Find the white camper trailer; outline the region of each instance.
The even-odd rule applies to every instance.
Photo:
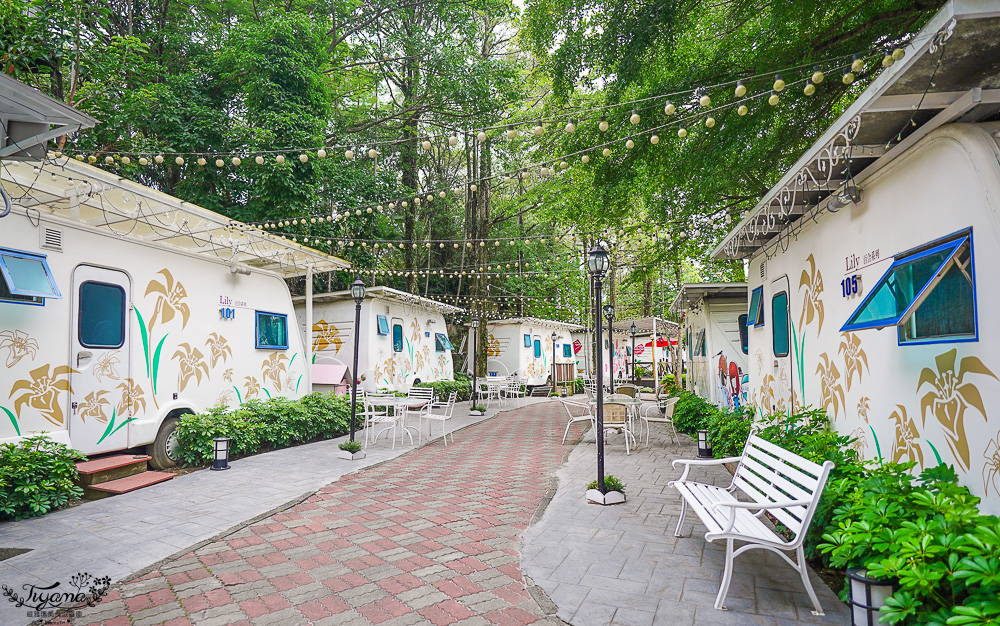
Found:
[[[609,337],[606,329],[604,334],[602,360],[605,380],[612,371],[616,380],[632,382],[648,379],[654,387],[658,387],[659,383],[671,369],[670,345],[676,345],[677,323],[656,317],[646,317],[613,321],[610,342],[613,347],[609,349]],[[634,341],[632,334],[632,325],[636,326]],[[636,376],[636,370],[645,375]],[[609,367],[609,354],[613,358]],[[654,361],[657,367],[653,370]]]
[[[487,341],[486,367],[489,376],[511,376],[521,380],[523,384],[531,387],[545,385],[552,375],[553,367],[553,345],[555,350],[555,366],[557,382],[567,382],[576,379],[577,358],[573,350],[572,332],[583,330],[582,326],[558,321],[533,318],[512,318],[492,321],[486,323]],[[469,346],[469,361],[471,365],[471,346]],[[557,336],[553,342],[553,332]]]
[[[578,330],[570,333],[573,355],[574,355],[576,378],[592,378],[594,365],[593,348],[593,333],[587,330]]]
[[[368,288],[361,306],[361,314],[358,369],[362,388],[370,392],[385,390],[406,392],[414,383],[453,380],[453,349],[444,315],[464,312],[461,308],[384,286]],[[349,291],[313,295],[313,322],[310,334],[317,372],[324,371],[327,364],[345,365],[349,373],[352,366],[356,305]],[[295,306],[300,327],[305,329],[305,298],[296,298]]]
[[[821,137],[713,252],[715,258],[749,258],[749,369],[751,402],[766,412],[810,405],[824,407],[837,431],[855,437],[857,450],[867,458],[917,462],[917,470],[943,462],[953,465],[988,514],[1000,512],[1000,328],[992,324],[1000,300],[1000,152],[1000,66],[996,40],[1000,29],[1000,1],[949,2],[907,46],[905,58],[883,72]]]
[[[301,334],[296,332],[291,297],[284,278],[349,267],[344,261],[292,243],[91,166],[64,157],[36,163],[4,162],[1,186],[13,200],[13,211],[0,220],[0,355],[0,441],[9,442],[40,431],[89,455],[147,445],[155,467],[173,465],[171,435],[178,415],[270,396],[299,397],[309,391],[308,353]]]
[[[745,386],[747,379],[747,283],[686,283],[682,287],[670,308],[672,313],[684,316],[684,347],[687,356],[688,370],[686,380],[687,389],[720,406],[735,409],[746,405]]]

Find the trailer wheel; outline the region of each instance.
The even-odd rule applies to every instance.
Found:
[[[176,429],[179,419],[175,417],[168,417],[163,422],[153,443],[146,446],[146,454],[152,458],[150,462],[153,468],[160,470],[174,467],[179,461],[176,455],[178,446],[177,442]]]

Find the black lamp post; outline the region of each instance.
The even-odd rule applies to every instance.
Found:
[[[471,405],[473,409],[476,407],[477,395],[477,374],[476,370],[477,358],[477,331],[479,324],[478,318],[471,320],[470,325],[472,332],[472,382]]]
[[[615,308],[611,303],[604,305],[603,310],[604,315],[607,319],[609,336],[608,341],[609,375],[609,387],[610,393],[614,393],[614,346],[612,322],[615,314]]]
[[[599,348],[596,352],[597,383],[596,387],[597,455],[597,475],[598,490],[603,494],[605,493],[604,474],[604,455],[603,376],[602,352]],[[602,334],[601,301],[601,294],[602,278],[608,270],[610,263],[607,251],[598,244],[591,249],[588,254],[588,269],[593,277],[595,300],[594,310],[596,331],[598,339]]]
[[[551,336],[553,348],[552,363],[552,377],[553,393],[557,385],[556,372],[556,342],[558,335],[554,330]]]
[[[636,364],[635,339],[637,331],[636,324],[633,322],[630,327],[629,331],[632,339],[632,373],[633,383],[637,385]]]
[[[354,330],[354,347],[352,377],[352,398],[350,427],[350,433],[349,437],[350,441],[354,441],[355,437],[355,426],[358,374],[358,361],[360,330],[361,307],[366,295],[366,285],[358,278],[351,284],[351,294],[356,304],[356,312]]]

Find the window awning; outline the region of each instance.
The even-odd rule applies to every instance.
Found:
[[[0,250],[0,271],[11,295],[41,298],[51,298],[58,299],[62,297],[46,261],[44,256],[23,253],[7,250]]]

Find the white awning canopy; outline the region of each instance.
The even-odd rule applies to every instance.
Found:
[[[11,199],[15,210],[37,211],[40,216],[55,216],[113,235],[223,260],[236,266],[272,271],[286,278],[350,268],[350,264],[341,259],[272,234],[81,162],[63,157],[37,163],[4,161],[0,170],[0,184]]]
[[[92,128],[97,122],[94,118],[21,82],[0,73],[0,155],[0,159],[38,159],[45,155],[45,144],[48,140],[86,128]]]

